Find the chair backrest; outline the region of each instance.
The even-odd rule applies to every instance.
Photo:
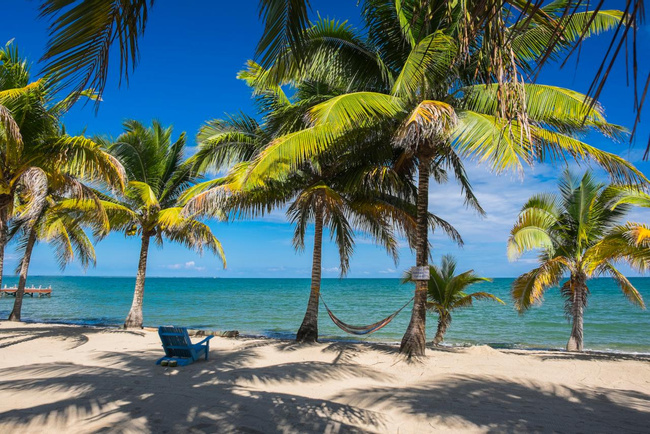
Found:
[[[191,341],[186,328],[184,327],[164,326],[160,326],[158,332],[167,357],[171,357],[190,358],[195,359],[195,356]]]

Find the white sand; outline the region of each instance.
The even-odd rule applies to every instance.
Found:
[[[447,350],[428,350],[426,360],[412,364],[399,357],[394,346],[324,343],[306,347],[273,340],[213,338],[209,359],[183,368],[164,368],[153,364],[163,353],[156,332],[132,332],[84,327],[0,322],[0,432],[75,432],[265,432],[302,433],[383,432],[400,433],[442,431],[485,432],[561,431],[566,432],[648,432],[650,428],[650,360],[637,357],[586,354],[572,355],[559,352],[528,352],[498,351],[487,347]]]

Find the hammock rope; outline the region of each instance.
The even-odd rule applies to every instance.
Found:
[[[412,298],[394,313],[383,319],[375,323],[365,326],[356,326],[347,324],[337,318],[329,308],[320,294],[319,296],[330,318],[338,328],[350,334],[359,335],[371,334],[379,330],[387,325],[405,308],[413,301],[414,297]]]

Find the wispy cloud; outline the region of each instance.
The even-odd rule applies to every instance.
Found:
[[[182,263],[178,263],[167,265],[164,267],[173,270],[186,270],[201,271],[205,271],[206,269],[205,267],[199,266],[196,265],[195,261],[187,261],[189,262]]]

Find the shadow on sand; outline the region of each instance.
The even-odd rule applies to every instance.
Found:
[[[522,384],[505,378],[463,377],[448,377],[443,381],[406,389],[389,387],[385,388],[348,389],[334,397],[335,401],[364,408],[372,407],[376,412],[385,409],[399,409],[404,412],[429,418],[431,429],[436,428],[436,421],[442,418],[456,423],[459,428],[468,427],[467,422],[488,432],[646,432],[649,415],[650,396],[636,391],[594,388],[577,390],[565,387],[555,387],[551,390],[545,389],[534,383]]]
[[[578,390],[562,387],[547,390],[534,383],[524,384],[505,378],[465,377],[444,377],[409,388],[401,387],[392,378],[370,366],[355,363],[354,358],[362,352],[375,351],[396,355],[396,347],[337,343],[326,343],[320,351],[334,357],[332,362],[302,361],[255,367],[258,348],[269,346],[280,352],[301,350],[292,344],[268,340],[244,342],[232,351],[211,351],[209,361],[196,363],[180,369],[165,368],[152,364],[161,352],[147,349],[140,352],[98,352],[93,365],[62,363],[56,365],[41,363],[13,368],[0,379],[0,389],[5,393],[28,392],[42,398],[26,409],[16,408],[0,412],[0,423],[10,432],[24,432],[46,425],[60,432],[194,432],[297,433],[312,432],[331,433],[395,431],[398,427],[391,415],[397,412],[416,416],[421,431],[434,430],[442,418],[446,421],[444,427],[475,428],[490,432],[526,432],[551,431],[574,432],[643,432],[647,427],[650,396],[627,390],[584,388]],[[3,329],[0,344],[6,346],[41,338],[68,340],[77,348],[85,343],[93,333],[106,333],[106,329],[53,327],[47,329],[23,327],[14,329]],[[288,384],[302,383],[305,388],[319,387],[319,382],[340,379],[342,386],[327,399],[316,399],[286,392]],[[344,383],[351,378],[371,380],[377,387],[347,388]]]
[[[53,327],[29,327],[3,328],[0,337],[0,349],[6,348],[15,345],[41,339],[57,339],[68,343],[71,345],[70,349],[76,348],[85,344],[89,341],[89,336],[95,334],[118,333],[124,333],[143,336],[144,332],[115,329],[110,329],[103,327],[51,325]],[[7,320],[5,324],[11,324]]]

